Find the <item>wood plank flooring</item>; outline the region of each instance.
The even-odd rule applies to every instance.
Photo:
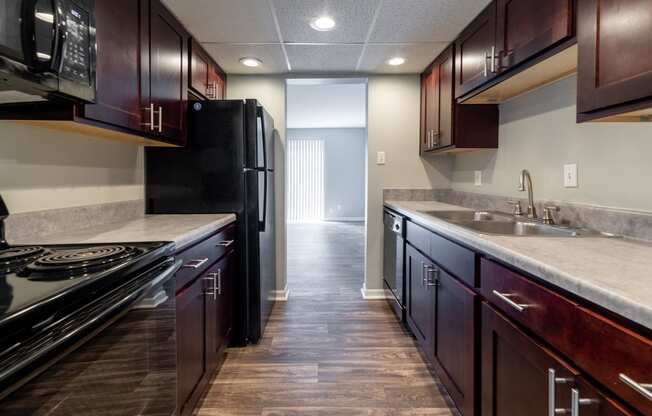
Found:
[[[397,321],[385,301],[364,301],[360,295],[364,273],[364,229],[361,223],[292,224],[288,231],[288,281],[291,292],[289,302],[277,302],[260,345],[228,350],[226,362],[212,384],[197,413],[201,416],[432,416],[457,415],[449,406],[450,400],[420,356],[414,342]]]

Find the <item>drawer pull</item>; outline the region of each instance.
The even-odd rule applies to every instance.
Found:
[[[548,416],[554,416],[567,413],[567,409],[556,408],[556,385],[570,383],[574,381],[572,378],[562,378],[556,377],[556,371],[550,367],[548,370]]]
[[[184,268],[198,269],[204,265],[205,263],[209,261],[208,257],[203,259],[191,260],[191,261],[187,263],[182,266]]]
[[[217,244],[218,247],[222,247],[226,248],[230,246],[234,243],[234,240],[224,240],[226,241],[222,241]]]
[[[580,393],[578,389],[574,388],[571,391],[571,416],[580,416],[580,406],[592,405],[593,404],[598,404],[600,400],[592,399],[580,398]]]
[[[646,383],[639,383],[634,380],[626,375],[620,372],[619,377],[620,381],[627,385],[650,401],[652,401],[652,384]]]
[[[496,290],[492,290],[493,294],[495,295],[506,303],[513,307],[515,309],[520,312],[523,312],[527,307],[528,309],[529,305],[519,304],[510,299],[511,294],[507,294],[501,293]]]

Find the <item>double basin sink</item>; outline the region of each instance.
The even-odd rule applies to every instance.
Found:
[[[446,221],[482,234],[513,236],[540,236],[563,237],[575,237],[589,233],[584,230],[544,224],[536,221],[499,212],[473,211],[423,211],[424,214]]]

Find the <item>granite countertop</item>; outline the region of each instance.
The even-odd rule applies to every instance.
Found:
[[[621,238],[610,238],[602,236],[589,236],[573,238],[561,237],[524,237],[484,235],[425,214],[423,211],[467,209],[458,206],[431,201],[420,202],[404,201],[386,201],[385,205],[410,218],[415,222],[441,234],[446,235],[470,247],[487,254],[565,290],[646,327],[652,330],[652,245]]]
[[[8,242],[13,245],[54,244],[118,243],[160,241],[171,241],[175,243],[177,250],[181,250],[199,240],[213,233],[217,230],[236,221],[236,216],[232,214],[181,214],[177,215],[147,215],[142,217],[121,222],[109,223],[70,232],[48,235],[34,239],[16,239]]]

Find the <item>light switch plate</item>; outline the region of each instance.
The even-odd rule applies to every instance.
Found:
[[[477,186],[482,186],[482,171],[478,170],[477,169],[474,173],[474,185]]]
[[[385,152],[381,151],[380,151],[378,152],[377,153],[377,164],[380,165],[384,165],[386,162],[386,156]]]
[[[577,164],[565,164],[564,167],[564,187],[569,188],[574,188],[578,187],[578,181]]]

